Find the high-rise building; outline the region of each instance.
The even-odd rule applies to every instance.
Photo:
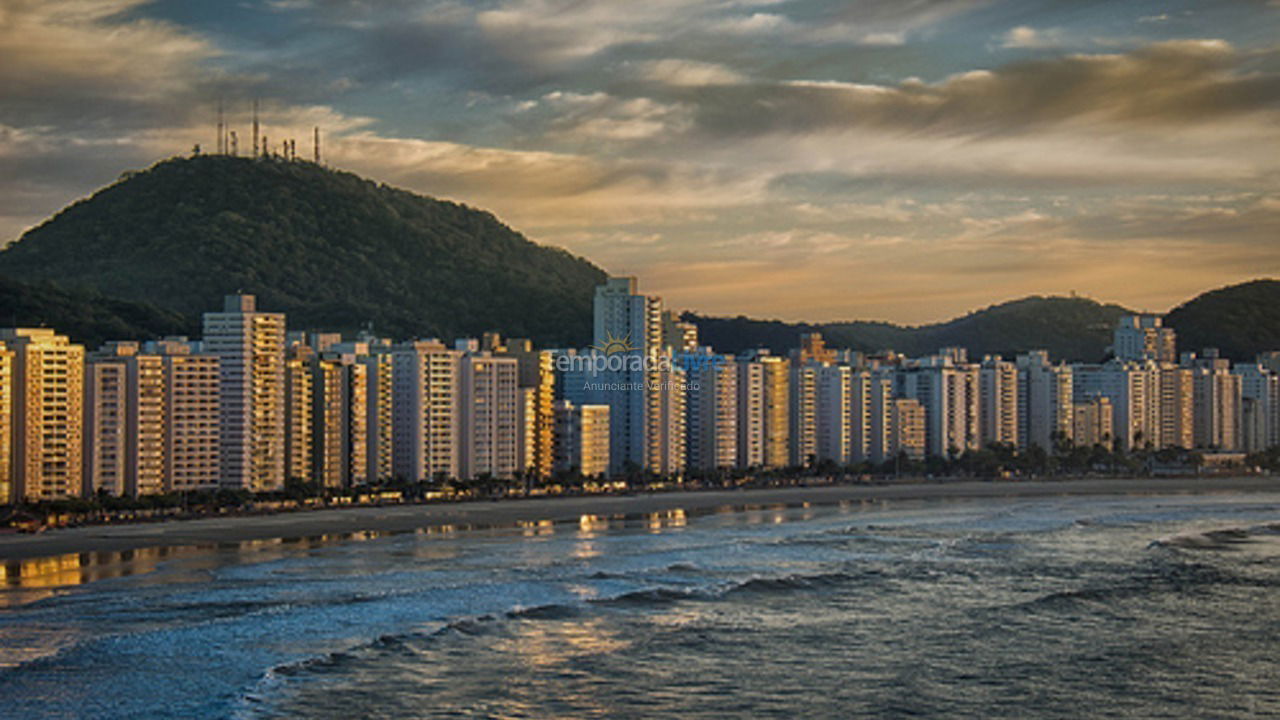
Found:
[[[662,344],[667,347],[671,347],[675,352],[692,352],[697,350],[699,345],[697,324],[680,320],[679,315],[673,311],[664,311],[662,315],[663,320],[662,333]]]
[[[664,476],[679,476],[685,471],[687,426],[686,387],[687,378],[683,367],[675,361],[669,348],[660,352],[656,368],[647,374],[647,402],[651,408],[646,429],[646,453],[642,467],[653,473]],[[613,411],[611,407],[609,420],[612,424]]]
[[[668,465],[658,461],[670,444],[649,436],[649,432],[668,426],[659,416],[665,414],[664,401],[655,374],[659,371],[652,362],[661,352],[663,335],[662,306],[660,298],[640,295],[635,277],[611,277],[597,289],[593,300],[595,349],[615,362],[609,368],[593,374],[591,385],[597,389],[581,400],[610,406],[611,452],[611,473],[618,474],[632,468],[662,472],[655,464]],[[666,397],[666,404],[678,401]]]
[[[519,363],[515,357],[495,357],[490,351],[464,354],[460,359],[459,392],[460,420],[459,476],[467,479],[479,477],[511,478],[524,469],[520,465],[520,444],[521,393],[518,385]]]
[[[13,451],[14,433],[14,403],[13,352],[7,348],[4,342],[0,342],[0,504],[9,504],[15,500],[13,484],[14,470],[14,455]]]
[[[979,447],[979,368],[975,365],[956,365],[951,356],[935,356],[922,359],[904,369],[900,376],[902,396],[917,399],[924,408],[926,417],[926,449],[928,454],[944,457],[953,456]]]
[[[450,349],[438,341],[429,340],[411,342],[396,346],[392,352],[393,374],[393,472],[395,476],[412,482],[459,477],[459,378],[461,351]]]
[[[755,355],[738,356],[736,363],[737,409],[736,425],[737,429],[737,466],[741,468],[763,467],[764,449],[764,364],[755,360]]]
[[[555,375],[553,371],[553,360],[551,351],[535,349],[529,339],[510,339],[502,346],[494,349],[495,356],[516,358],[519,368],[519,387],[527,392],[522,429],[522,469],[532,471],[536,477],[545,478],[551,474],[553,462],[554,404]]]
[[[86,364],[85,379],[85,416],[83,461],[84,465],[83,494],[91,496],[103,493],[123,497],[126,493],[125,469],[128,437],[126,426],[128,391],[127,372],[123,358],[91,357]]]
[[[1110,448],[1113,435],[1112,423],[1114,415],[1110,399],[1105,396],[1093,396],[1083,402],[1074,405],[1073,440],[1076,445],[1086,447],[1101,446]]]
[[[985,356],[980,366],[980,444],[984,447],[992,443],[1007,444],[1017,444],[1019,436],[1018,387],[1019,372],[1015,363],[1006,361],[998,356]]]
[[[1174,329],[1163,326],[1161,315],[1125,315],[1120,318],[1113,334],[1113,353],[1116,358],[1123,361],[1138,361],[1177,362],[1176,335]]]
[[[393,357],[388,344],[384,346],[369,346],[355,350],[356,362],[365,368],[366,399],[363,404],[366,411],[365,425],[367,436],[366,449],[367,469],[365,475],[370,481],[392,479],[395,475],[393,464],[394,401],[393,380]]]
[[[255,297],[250,295],[226,296],[222,312],[204,314],[203,321],[203,350],[219,358],[221,415],[220,420],[222,482],[227,486],[259,491],[278,489],[283,486],[285,475],[285,315],[257,311]]]
[[[882,463],[894,456],[892,433],[894,429],[893,421],[895,384],[894,371],[889,368],[855,370],[851,378],[850,407],[850,430],[853,461],[862,462]]]
[[[1066,365],[1054,365],[1050,363],[1047,351],[1040,350],[1017,356],[1018,381],[1018,446],[1025,449],[1036,445],[1046,451],[1053,451],[1059,440],[1068,441],[1072,440],[1074,388],[1072,368]]]
[[[1122,450],[1130,450],[1148,446],[1158,447],[1161,443],[1160,432],[1161,422],[1159,400],[1160,369],[1153,361],[1127,362],[1114,359],[1100,365],[1079,364],[1072,366],[1073,382],[1073,401],[1078,404],[1089,402],[1094,397],[1108,397],[1113,410],[1112,432]]]
[[[892,398],[888,404],[888,429],[886,436],[888,440],[885,454],[881,461],[887,461],[903,455],[910,459],[918,460],[925,458],[927,447],[927,420],[925,408],[919,401],[913,398]]]
[[[732,356],[715,354],[710,348],[702,348],[697,352],[687,353],[683,358],[685,371],[686,433],[686,467],[691,470],[710,470],[733,467],[738,464],[738,369]]]
[[[315,383],[312,367],[316,354],[314,350],[300,341],[296,341],[288,347],[285,362],[284,444],[285,452],[285,475],[289,480],[312,481],[314,473],[314,439],[315,423],[313,415],[316,410]]]
[[[166,491],[204,491],[217,489],[220,483],[221,471],[220,448],[220,377],[219,358],[209,354],[192,352],[192,345],[183,338],[148,343],[143,351],[161,358],[166,383],[165,414],[165,467]]]
[[[1164,448],[1178,448],[1189,449],[1195,447],[1194,428],[1194,390],[1193,373],[1190,369],[1169,363],[1159,363],[1159,437],[1157,445]]]
[[[789,464],[789,422],[790,382],[789,361],[785,358],[771,355],[767,349],[750,350],[738,358],[738,467],[784,468]]]
[[[808,466],[816,462],[818,458],[818,377],[820,365],[793,361],[790,366],[789,430],[790,428],[789,451],[791,465],[799,467]]]
[[[167,406],[168,392],[164,361],[159,355],[142,353],[137,342],[113,342],[89,355],[85,375],[84,475],[83,492],[88,495],[104,492],[114,495],[138,496],[162,493],[169,489],[166,479],[167,431],[168,427]]]
[[[1229,360],[1218,357],[1216,351],[1208,350],[1202,358],[1189,357],[1192,375],[1193,395],[1194,439],[1197,447],[1225,450],[1237,450],[1239,444],[1242,396],[1241,376],[1231,372]]]
[[[1259,452],[1280,444],[1280,377],[1260,364],[1236,364],[1234,371],[1240,378],[1241,393],[1240,424],[1239,448],[1248,452]]]
[[[817,460],[833,462],[840,466],[849,465],[852,459],[850,440],[850,397],[852,369],[844,365],[824,365],[817,368],[817,393],[816,414]]]
[[[13,355],[12,453],[13,485],[10,500],[38,501],[63,499],[81,494],[83,486],[83,456],[84,348],[49,329],[10,328],[0,330],[0,340]]]
[[[560,473],[578,472],[585,478],[601,477],[609,471],[609,408],[605,405],[587,405],[577,406],[565,399],[555,402],[554,471]]]
[[[802,365],[810,363],[821,364],[831,364],[837,362],[837,352],[826,347],[826,343],[820,332],[800,333],[799,348],[791,350],[791,358],[796,365]]]

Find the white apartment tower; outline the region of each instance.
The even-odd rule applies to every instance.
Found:
[[[461,352],[448,348],[438,341],[414,341],[395,347],[392,351],[393,383],[393,475],[411,482],[459,477],[459,432],[458,403]]]
[[[1037,350],[1017,357],[1016,362],[1018,373],[1018,446],[1025,449],[1035,445],[1046,451],[1052,451],[1059,439],[1068,441],[1072,438],[1074,390],[1073,376],[1071,366],[1050,364],[1047,351]]]
[[[817,392],[816,415],[817,455],[818,461],[829,461],[841,466],[848,465],[851,461],[850,430],[850,394],[852,369],[845,365],[824,365],[817,368]]]
[[[282,313],[257,312],[255,296],[250,295],[232,295],[225,298],[223,312],[205,313],[203,320],[203,349],[219,359],[221,411],[220,423],[222,482],[226,486],[257,491],[280,489],[285,479],[285,317]]]
[[[995,356],[986,356],[980,366],[980,444],[984,447],[993,443],[1017,445],[1019,436],[1018,387],[1019,372],[1016,364]]]
[[[1241,393],[1241,423],[1239,443],[1242,450],[1249,452],[1258,452],[1280,444],[1280,380],[1274,373],[1259,364],[1238,364],[1233,371],[1240,377]]]
[[[519,361],[513,357],[496,357],[487,352],[465,354],[460,360],[460,439],[459,476],[468,479],[483,476],[498,478],[511,478],[522,471],[520,445],[521,436],[522,396],[519,386]]]
[[[790,432],[789,445],[790,464],[794,466],[807,466],[817,460],[818,450],[818,376],[821,365],[794,359],[790,368],[789,428]]]
[[[920,360],[915,366],[905,369],[901,376],[903,396],[918,400],[924,408],[926,416],[926,447],[928,454],[946,457],[979,447],[980,432],[978,423],[979,411],[979,368],[975,365],[956,365],[950,356],[940,355]]]

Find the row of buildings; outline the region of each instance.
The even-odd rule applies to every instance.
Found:
[[[875,355],[828,349],[819,334],[801,335],[800,345],[783,358],[759,349],[730,357],[698,345],[697,329],[663,310],[660,299],[638,293],[635,278],[612,278],[596,291],[594,347],[585,351],[557,351],[571,355],[623,353],[647,358],[647,363],[599,367],[565,361],[557,391],[575,402],[603,405],[611,409],[611,472],[641,468],[664,475],[724,468],[806,466],[824,462],[847,465],[932,456],[951,457],[995,443],[1051,451],[1074,445],[1124,450],[1169,448],[1258,451],[1280,444],[1280,354],[1267,354],[1253,363],[1232,364],[1212,351],[1177,354],[1175,333],[1156,316],[1124,316],[1115,328],[1112,357],[1102,364],[1054,363],[1045,351],[971,361],[964,348],[945,348],[930,357],[910,358],[888,351]]]
[[[954,456],[995,443],[1052,449],[1071,444],[1125,449],[1170,447],[1257,451],[1280,443],[1280,355],[1236,366],[1212,352],[1177,355],[1175,335],[1154,316],[1125,317],[1115,331],[1114,357],[1102,364],[1054,364],[1044,351],[970,361],[964,349],[950,348],[922,358],[832,350],[814,333],[784,356],[757,349],[730,357],[699,344],[697,328],[663,309],[661,299],[639,293],[635,278],[611,278],[595,292],[593,347],[538,350],[527,340],[506,340],[493,333],[447,345],[437,340],[393,341],[366,335],[349,341],[336,334],[288,332],[284,314],[259,311],[252,295],[228,296],[222,311],[204,314],[202,338],[109,343],[91,352],[47,328],[0,329],[0,502],[48,500],[101,493],[131,495],[230,488],[264,491],[282,488],[288,478],[341,488],[389,478],[408,480],[547,478],[562,472],[591,477],[646,472],[668,477],[731,468],[762,469]]]

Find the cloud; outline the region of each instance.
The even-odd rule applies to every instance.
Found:
[[[1008,48],[1040,49],[1061,47],[1064,43],[1064,37],[1061,30],[1054,28],[1040,31],[1028,26],[1019,26],[1009,30],[1002,38],[1001,47]]]

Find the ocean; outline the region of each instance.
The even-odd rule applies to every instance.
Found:
[[[306,538],[70,556],[8,564],[0,600],[0,716],[16,718],[231,718],[956,717],[1255,717],[1280,713],[1280,497],[1277,493],[979,499],[850,503],[827,506],[728,507],[696,514],[677,510],[642,516],[584,516],[574,523],[536,522],[493,528],[431,527],[415,533]]]

